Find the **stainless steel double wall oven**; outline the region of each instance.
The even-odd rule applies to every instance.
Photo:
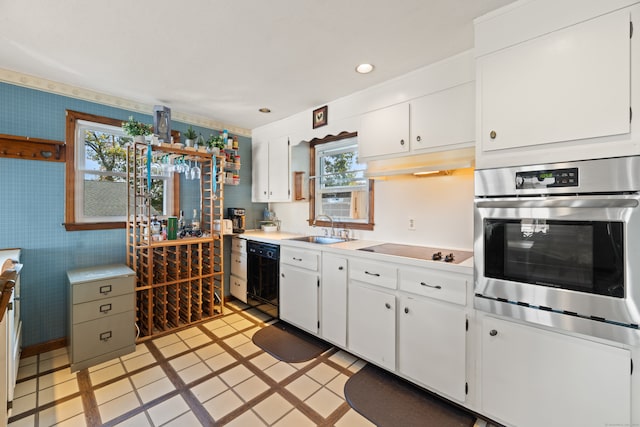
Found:
[[[482,170],[476,170],[474,263],[476,287],[475,307],[481,310],[630,344],[640,344],[640,212],[640,156]]]

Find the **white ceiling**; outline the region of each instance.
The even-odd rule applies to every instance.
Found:
[[[76,0],[0,0],[0,68],[18,72],[150,105],[159,104],[169,106],[174,111],[204,117],[246,129],[250,129],[320,105],[466,50],[473,46],[473,19],[514,0],[121,0],[98,1]],[[360,76],[353,69],[360,62],[375,63],[375,72]],[[270,107],[272,114],[258,113],[259,107]]]

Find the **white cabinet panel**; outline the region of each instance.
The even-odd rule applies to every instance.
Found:
[[[232,251],[231,254],[231,274],[241,279],[247,280],[247,259],[246,255]]]
[[[350,260],[349,275],[350,280],[355,280],[391,289],[396,289],[397,285],[398,267],[394,264],[382,263],[374,261],[355,259]]]
[[[398,349],[398,368],[401,373],[424,385],[459,401],[465,401],[466,325],[466,316],[463,308],[444,303],[417,297],[403,296],[400,301]]]
[[[468,276],[449,272],[444,272],[423,268],[414,268],[402,266],[399,270],[399,288],[404,291],[462,305],[466,305],[467,285]]]
[[[230,279],[230,294],[246,304],[247,302],[247,288],[246,279],[242,279],[231,274]]]
[[[288,138],[284,137],[270,141],[269,146],[269,196],[268,198],[270,202],[283,202],[290,201],[290,166],[289,143]]]
[[[290,164],[289,141],[287,137],[282,137],[268,141],[260,142],[256,140],[252,147],[252,202],[283,202],[290,201],[290,188],[291,184],[290,169]]]
[[[409,151],[409,103],[404,103],[395,105],[378,110],[363,114],[361,118],[360,128],[358,132],[358,150],[360,159],[371,158],[388,155],[401,153],[405,153]]]
[[[629,133],[630,129],[629,117],[630,99],[630,62],[629,11],[622,11],[596,18],[549,34],[478,59],[477,65],[480,90],[480,125],[479,136],[483,151],[488,151]]]
[[[255,141],[252,145],[252,202],[268,202],[269,186],[269,167],[268,142],[262,142]]]
[[[280,276],[279,315],[281,319],[315,334],[318,332],[318,273],[307,270],[299,269],[286,264],[280,263]]]
[[[297,267],[314,271],[318,270],[320,255],[318,252],[301,249],[297,247],[290,247],[282,246],[280,253],[280,262]]]
[[[321,291],[321,324],[320,331],[323,338],[336,344],[342,347],[346,347],[347,323],[347,271],[348,263],[346,258],[326,253],[323,253],[322,258]]]
[[[395,319],[396,309],[395,296],[390,293],[364,286],[350,281],[349,286],[348,311],[348,349],[385,368],[395,371],[396,333],[396,323]]]
[[[630,425],[631,397],[630,351],[623,349],[486,316],[482,321],[481,356],[482,412],[503,422],[521,427],[558,426],[569,426],[600,427],[606,425]]]
[[[460,148],[466,146],[473,146],[475,135],[475,82],[470,82],[438,92],[411,101],[411,151],[417,151],[439,149],[443,147]]]

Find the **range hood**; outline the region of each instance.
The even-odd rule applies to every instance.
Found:
[[[367,171],[364,175],[372,179],[402,175],[429,176],[453,170],[473,167],[475,163],[475,147],[448,151],[409,155],[387,159],[375,160],[371,160],[367,162]]]

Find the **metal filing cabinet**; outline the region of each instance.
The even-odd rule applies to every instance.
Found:
[[[67,271],[70,288],[70,311],[69,352],[72,372],[93,366],[116,357],[135,351],[135,311],[134,300],[135,272],[124,265],[107,265]]]

